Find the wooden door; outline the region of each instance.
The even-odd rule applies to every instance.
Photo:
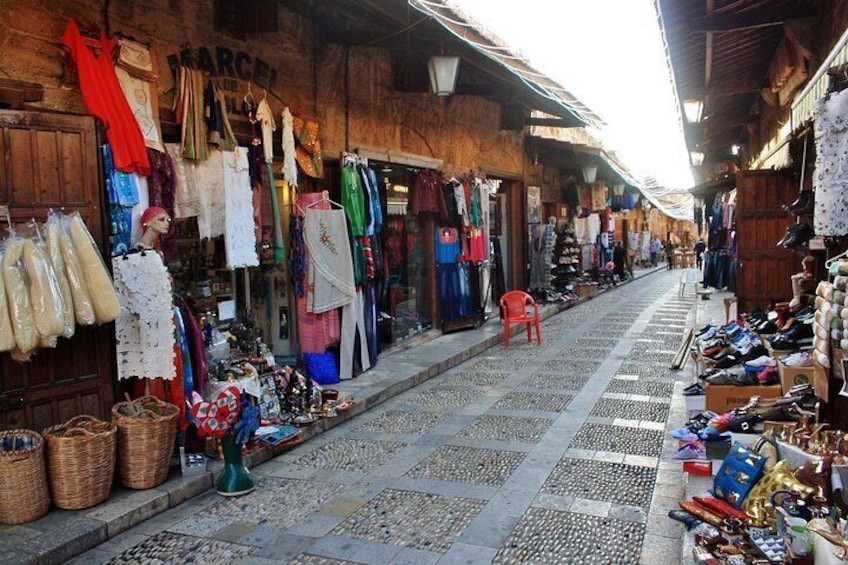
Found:
[[[50,208],[64,208],[65,213],[79,211],[99,246],[104,249],[105,240],[95,121],[90,117],[36,112],[0,111],[0,204],[10,204],[13,224],[33,219],[44,221]],[[0,354],[0,428],[24,427],[38,430],[80,414],[88,414],[107,419],[114,397],[113,378],[114,352],[112,323],[99,328],[77,328],[75,337],[68,339],[60,338],[57,348],[37,350],[31,362],[22,364],[12,361],[8,354]]]
[[[796,220],[781,209],[781,205],[793,202],[797,196],[798,188],[791,172],[771,171],[742,171],[737,174],[737,208],[738,266],[736,294],[740,313],[758,307],[767,307],[771,301],[787,301],[792,298],[791,275],[800,270],[800,257],[795,252],[776,246],[785,234],[788,226]]]

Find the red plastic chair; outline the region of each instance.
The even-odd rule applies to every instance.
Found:
[[[516,323],[521,324],[525,324],[529,343],[533,342],[532,337],[531,326],[535,326],[538,345],[541,344],[540,319],[538,306],[530,295],[522,291],[516,290],[505,293],[500,300],[500,305],[503,317],[504,339],[505,346],[509,346],[510,332],[511,325]],[[528,307],[532,306],[532,310]]]

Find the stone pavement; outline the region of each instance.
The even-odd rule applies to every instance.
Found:
[[[680,463],[669,459],[677,445],[665,434],[687,416],[679,392],[692,378],[692,369],[668,370],[686,327],[695,325],[694,292],[678,297],[679,271],[661,271],[546,319],[541,348],[516,339],[508,349],[501,345],[464,354],[466,361],[435,376],[394,382],[396,396],[361,408],[361,412],[296,448],[253,468],[258,490],[244,497],[226,500],[210,490],[142,522],[73,559],[71,563],[292,563],[296,564],[609,563],[680,564],[683,560],[683,531],[665,515],[681,498],[685,489]],[[371,381],[356,379],[345,385],[358,387],[357,398],[376,398],[367,391],[383,378],[376,374]],[[430,364],[450,356],[450,344],[440,339],[439,349],[430,349]],[[426,360],[426,344],[404,354],[414,367]],[[456,339],[480,332],[497,334],[500,325],[491,322],[479,330],[443,337]],[[376,370],[388,371],[388,363],[381,363]]]

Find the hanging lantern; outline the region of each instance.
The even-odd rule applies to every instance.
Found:
[[[590,184],[595,183],[598,167],[596,164],[585,164],[582,168],[583,179],[585,183]]]
[[[703,100],[697,99],[690,99],[683,102],[684,115],[688,123],[698,123],[702,120],[703,116],[704,104]]]
[[[437,55],[431,57],[428,62],[428,69],[432,92],[439,96],[446,96],[454,94],[458,72],[459,56],[452,56]]]

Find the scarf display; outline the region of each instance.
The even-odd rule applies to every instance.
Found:
[[[204,89],[205,79],[202,71],[190,69],[186,67],[180,67],[178,75],[178,90],[175,102],[175,109],[177,121],[182,124],[181,144],[183,156],[190,159],[201,160],[206,160],[209,156],[207,141],[206,123],[204,117]]]
[[[307,208],[304,222],[305,242],[310,254],[310,262],[308,267],[307,310],[316,313],[324,312],[347,304],[353,300],[356,295],[352,257],[348,236],[346,219],[344,210],[318,210]]]

